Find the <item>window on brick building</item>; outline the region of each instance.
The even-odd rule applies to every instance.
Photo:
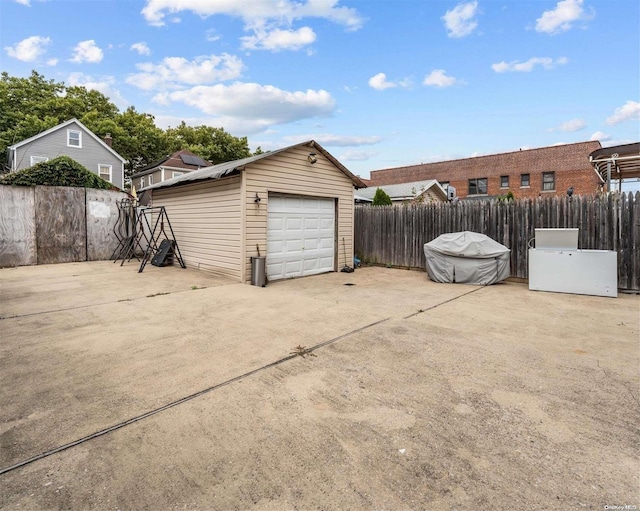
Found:
[[[544,172],[542,182],[543,180],[542,189],[545,191],[551,191],[555,190],[555,172]]]
[[[529,187],[530,185],[530,174],[526,173],[528,174],[521,174],[521,182],[520,186],[523,187]]]
[[[468,194],[470,195],[487,194],[487,178],[477,178],[468,180],[469,191]]]
[[[507,175],[502,175],[504,176],[500,176],[500,187],[503,188],[508,188],[509,186],[509,176]]]

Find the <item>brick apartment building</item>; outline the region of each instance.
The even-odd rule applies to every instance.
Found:
[[[602,147],[599,141],[590,141],[578,143],[523,150],[513,152],[432,163],[377,170],[371,172],[370,180],[367,184],[371,187],[432,179],[436,179],[446,188],[447,184],[454,187],[459,198],[503,195],[510,191],[518,198],[528,198],[553,195],[565,195],[568,188],[573,187],[575,195],[593,194],[600,190],[600,181],[589,159],[589,154]]]

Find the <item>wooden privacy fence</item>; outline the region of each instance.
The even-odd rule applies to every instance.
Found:
[[[0,267],[8,267],[41,264],[109,259],[118,243],[112,230],[118,218],[117,201],[128,196],[124,192],[70,187],[55,187],[41,186],[29,187],[0,185]]]
[[[618,252],[618,288],[640,292],[640,192],[633,194],[613,194],[597,196],[554,197],[509,201],[461,201],[454,203],[408,204],[389,206],[358,205],[355,209],[355,253],[363,262],[413,268],[425,268],[424,244],[444,233],[466,231],[483,233],[511,249],[511,276],[526,279],[528,275],[528,243],[535,235],[534,228],[579,228],[579,249],[613,250]]]

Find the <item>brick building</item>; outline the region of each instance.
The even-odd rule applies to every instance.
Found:
[[[376,186],[432,179],[436,179],[444,188],[448,185],[454,186],[459,198],[503,195],[511,191],[516,198],[529,198],[552,195],[565,195],[568,188],[573,187],[575,195],[593,194],[599,191],[601,182],[589,160],[590,153],[601,148],[600,142],[596,141],[585,142],[547,147],[455,160],[385,169],[372,171],[368,186]]]

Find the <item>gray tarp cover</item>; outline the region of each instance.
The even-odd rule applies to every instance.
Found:
[[[478,233],[465,231],[461,232],[444,234],[424,245],[427,273],[432,281],[447,283],[461,283],[487,285],[499,282],[509,277],[510,273],[510,250],[506,247],[485,235]]]

